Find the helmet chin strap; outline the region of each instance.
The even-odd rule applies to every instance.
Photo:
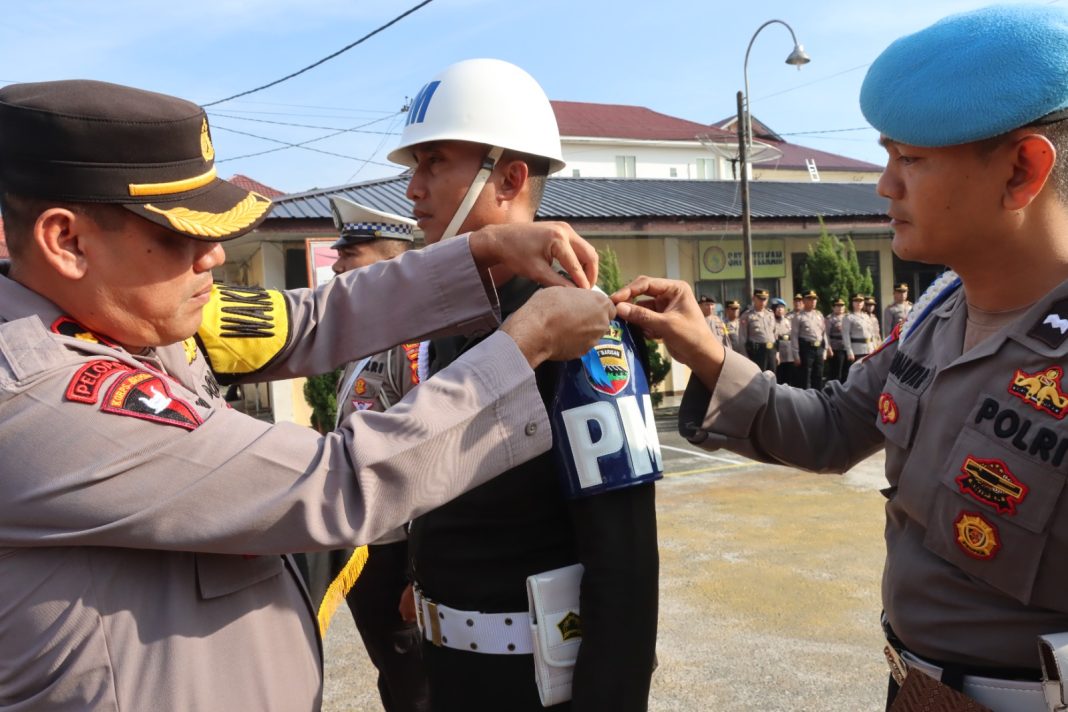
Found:
[[[465,196],[441,238],[442,241],[452,238],[456,235],[488,180],[497,163],[503,154],[504,148],[493,146],[483,161],[482,165],[472,182]]]

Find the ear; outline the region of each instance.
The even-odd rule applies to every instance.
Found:
[[[88,266],[84,248],[82,231],[90,221],[87,217],[76,214],[64,208],[49,208],[39,215],[33,229],[33,237],[41,259],[65,279],[78,280],[84,276]]]
[[[1030,133],[1018,139],[1011,147],[1013,163],[1013,173],[1006,185],[1003,201],[1004,208],[1011,210],[1019,210],[1031,204],[1043,189],[1053,168],[1056,157],[1056,150],[1048,138],[1040,134]]]
[[[525,161],[515,159],[503,163],[498,163],[497,167],[499,174],[496,191],[498,203],[515,201],[527,184],[529,173],[529,168]]]

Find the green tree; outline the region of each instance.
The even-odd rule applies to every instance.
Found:
[[[830,233],[820,217],[821,233],[815,244],[808,246],[807,258],[801,269],[802,289],[814,289],[819,296],[818,309],[829,314],[833,300],[840,297],[848,302],[854,293],[872,294],[873,282],[870,270],[866,267],[862,275],[853,240],[847,236],[844,240]]]
[[[660,353],[656,340],[645,338],[649,363],[649,371],[647,375],[651,392],[651,399],[655,407],[663,400],[663,393],[651,391],[657,385],[663,381],[671,370],[671,360]],[[598,286],[609,295],[623,286],[617,255],[610,247],[598,250],[599,259]]]
[[[312,409],[311,423],[313,428],[323,434],[332,431],[336,419],[337,409],[336,393],[342,370],[338,369],[329,373],[308,377],[303,388],[303,393],[306,401]]]

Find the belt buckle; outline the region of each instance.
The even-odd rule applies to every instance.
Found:
[[[438,647],[442,647],[442,638],[440,620],[440,616],[437,604],[425,598],[427,603],[428,615],[430,619],[429,625],[431,633],[431,643]]]

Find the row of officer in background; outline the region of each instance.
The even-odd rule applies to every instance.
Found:
[[[872,351],[882,340],[879,322],[874,313],[876,305],[874,298],[857,293],[851,300],[852,311],[846,314],[844,299],[836,299],[832,304],[832,313],[825,316],[817,309],[818,294],[812,290],[795,296],[795,310],[787,314],[782,298],[769,299],[768,290],[756,289],[751,306],[738,315],[739,303],[733,300],[726,302],[724,318],[720,319],[714,312],[715,300],[707,295],[700,297],[699,302],[709,326],[725,346],[745,355],[763,370],[775,371],[778,382],[805,388],[820,388],[825,380],[845,381],[852,364]],[[885,317],[892,327],[904,319],[911,305],[907,300],[907,285],[895,286],[895,303],[886,309]]]

